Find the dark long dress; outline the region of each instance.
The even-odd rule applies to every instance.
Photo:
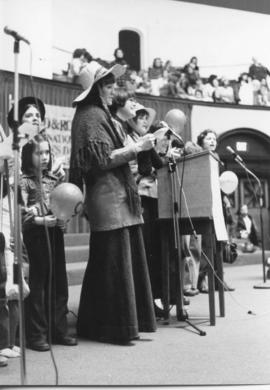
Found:
[[[133,146],[124,146],[121,135],[108,112],[101,107],[84,105],[78,107],[72,124],[72,146],[70,180],[75,183],[79,183],[83,178],[86,189],[86,206],[91,231],[89,260],[84,278],[80,300],[77,328],[79,336],[94,340],[107,342],[124,343],[138,337],[138,331],[151,332],[156,331],[156,326],[150,282],[141,228],[142,219],[137,188],[129,167],[128,162],[136,157],[136,152]]]
[[[90,257],[85,274],[81,294],[77,325],[78,335],[95,340],[120,342],[134,339],[138,336],[138,332],[153,332],[156,328],[152,307],[152,298],[141,229],[139,225],[131,227],[103,232],[93,232],[90,241]]]

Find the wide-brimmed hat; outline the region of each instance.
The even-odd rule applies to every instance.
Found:
[[[116,79],[125,73],[126,67],[119,64],[115,64],[115,65],[108,69],[103,66],[96,61],[92,61],[84,67],[80,73],[78,82],[81,84],[84,90],[73,102],[73,105],[84,100],[90,92],[94,84],[109,74],[113,74]]]
[[[148,115],[148,130],[150,127],[153,123],[156,116],[156,111],[152,108],[143,106],[142,104],[138,103],[136,103],[136,109],[135,107],[136,114],[140,111],[145,111]],[[135,123],[134,121],[134,117],[127,122],[132,126],[130,127],[134,128]]]
[[[28,105],[36,105],[40,113],[41,119],[43,122],[45,115],[45,106],[43,102],[39,99],[31,96],[27,96],[29,97],[24,97],[19,100],[18,105],[18,115],[19,123]],[[11,129],[14,125],[14,104],[13,106],[9,112],[7,118],[8,124]]]

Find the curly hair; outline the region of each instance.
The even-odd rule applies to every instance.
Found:
[[[217,138],[217,135],[215,131],[210,129],[207,129],[203,131],[198,135],[197,140],[197,144],[202,147],[203,146],[203,142],[206,136],[210,133],[213,133]]]

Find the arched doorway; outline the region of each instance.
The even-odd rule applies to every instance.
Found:
[[[136,32],[132,30],[130,30],[124,29],[126,30],[121,30],[119,33],[119,47],[123,50],[125,57],[125,58],[131,69],[138,71],[141,69],[140,39],[140,35]]]
[[[229,131],[219,136],[217,152],[225,165],[225,169],[233,171],[237,174],[239,181],[238,189],[231,196],[231,202],[237,219],[237,212],[242,204],[247,204],[251,215],[253,216],[260,231],[259,205],[258,198],[258,185],[254,179],[246,174],[243,168],[235,162],[232,155],[225,148],[230,145],[243,159],[249,169],[260,179],[263,190],[263,211],[264,233],[265,247],[270,250],[270,234],[269,223],[270,219],[269,208],[270,169],[270,137],[265,134],[253,129],[243,128]]]

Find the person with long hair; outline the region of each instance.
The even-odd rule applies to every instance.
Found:
[[[142,218],[140,199],[128,162],[134,159],[140,151],[151,149],[154,144],[154,138],[151,134],[132,145],[125,143],[125,134],[120,122],[113,118],[109,110],[113,99],[114,85],[116,78],[125,72],[125,68],[118,64],[109,69],[92,62],[88,68],[89,74],[88,87],[74,101],[76,109],[72,124],[72,141],[70,165],[70,181],[85,189],[85,208],[91,231],[89,260],[84,277],[79,306],[77,327],[78,335],[91,340],[129,346],[134,344],[131,340],[140,340],[139,332],[155,332],[156,326],[151,289],[141,228]]]
[[[148,74],[151,85],[151,94],[154,95],[160,95],[160,88],[162,88],[165,82],[164,78],[163,77],[163,73],[164,69],[163,68],[163,64],[161,58],[158,57],[153,60],[153,65],[148,70]]]
[[[72,346],[77,344],[76,338],[69,336],[68,331],[67,316],[68,288],[64,247],[63,228],[63,221],[59,221],[50,209],[50,193],[59,183],[59,179],[51,173],[52,163],[51,145],[45,135],[38,134],[22,147],[22,173],[21,184],[23,237],[29,258],[29,279],[30,293],[26,300],[26,339],[28,348],[38,351],[48,351],[51,343]],[[48,229],[51,251],[49,252],[47,239],[46,228]],[[49,292],[49,286],[50,274],[52,288]],[[52,340],[50,340],[49,326],[51,329]]]

